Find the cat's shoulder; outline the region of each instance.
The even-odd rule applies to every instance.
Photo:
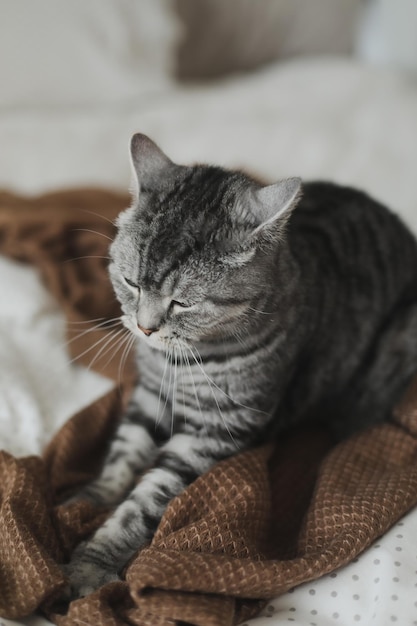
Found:
[[[347,222],[360,225],[364,221],[373,224],[378,228],[400,227],[405,228],[397,215],[387,207],[364,191],[353,187],[340,185],[335,183],[323,181],[304,182],[300,201],[292,216],[294,225],[313,221],[318,222],[341,224]]]
[[[378,245],[383,246],[387,249],[398,246],[412,250],[414,258],[417,254],[417,242],[415,237],[400,217],[391,210],[365,192],[355,188],[321,181],[303,183],[301,199],[292,214],[288,226],[289,240],[295,244],[294,249],[300,244],[300,236],[304,242],[324,235],[331,237],[342,249],[348,239],[362,242],[365,248],[370,241],[379,241]]]
[[[346,209],[359,211],[370,208],[383,211],[388,210],[378,202],[372,198],[365,192],[356,188],[326,181],[310,181],[303,183],[301,199],[299,206],[300,210],[311,211],[327,211],[331,212],[337,210],[342,211]]]

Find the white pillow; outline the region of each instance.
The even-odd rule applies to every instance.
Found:
[[[70,106],[121,102],[159,91],[170,84],[171,65],[180,30],[169,0],[62,0],[0,0],[0,107],[10,107],[56,105]]]

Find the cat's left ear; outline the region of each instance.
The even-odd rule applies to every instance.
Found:
[[[296,205],[301,195],[301,179],[297,177],[292,177],[258,189],[251,193],[250,201],[252,217],[254,218],[256,226],[253,235],[264,232],[273,232],[275,226],[283,226],[287,221],[293,209]]]
[[[154,190],[161,186],[171,171],[175,168],[175,164],[168,157],[150,138],[143,134],[137,133],[131,138],[130,149],[131,161],[134,174],[134,187],[132,190],[134,196],[138,196],[140,190]]]

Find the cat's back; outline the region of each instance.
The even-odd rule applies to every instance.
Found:
[[[373,355],[377,355],[385,332],[403,318],[404,311],[417,309],[417,244],[413,235],[396,215],[364,193],[356,190],[327,183],[309,183],[304,186],[304,195],[290,218],[288,226],[288,239],[291,251],[298,264],[303,317],[297,323],[297,329],[303,329],[304,337],[298,357],[296,373],[287,393],[286,402],[290,414],[330,416],[340,412],[340,406],[352,401],[349,381],[354,380],[366,365],[371,368]],[[388,392],[383,414],[397,397],[393,391],[392,396]],[[406,344],[414,345],[412,337]],[[372,409],[370,415],[380,414]],[[351,415],[356,415],[356,404]]]
[[[385,239],[393,242],[404,238],[414,248],[415,238],[397,215],[391,210],[361,190],[328,182],[317,181],[304,184],[301,199],[291,219],[294,232],[310,232],[312,236],[317,231],[324,232],[328,229],[346,236],[340,243],[363,244],[363,238],[372,234],[379,239]]]
[[[289,229],[289,240],[293,253],[303,266],[334,280],[358,291],[366,298],[369,288],[374,294],[379,291],[385,299],[410,285],[411,290],[416,289],[415,296],[417,301],[417,243],[414,236],[397,215],[362,191],[325,182],[311,182],[304,185],[302,198],[290,220]]]

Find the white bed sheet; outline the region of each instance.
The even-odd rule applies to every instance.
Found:
[[[0,186],[28,193],[84,184],[127,188],[130,176],[127,153],[128,138],[135,130],[149,133],[177,162],[204,161],[248,168],[270,180],[289,175],[330,179],[364,188],[400,212],[417,233],[417,84],[403,75],[365,68],[349,60],[297,61],[271,67],[254,76],[237,78],[211,87],[175,90],[158,99],[151,98],[145,104],[103,109],[16,111],[0,116]],[[54,301],[44,290],[35,270],[0,258],[1,307],[0,314],[0,445],[17,455],[37,453],[70,415],[110,389],[111,382],[67,360],[64,343],[64,321]],[[271,602],[260,617],[252,621],[253,626],[292,624],[307,626],[374,624],[417,624],[417,512],[412,512],[358,560],[334,574],[302,587]],[[37,626],[44,621],[32,618],[18,623]],[[13,623],[0,618],[0,625]]]

